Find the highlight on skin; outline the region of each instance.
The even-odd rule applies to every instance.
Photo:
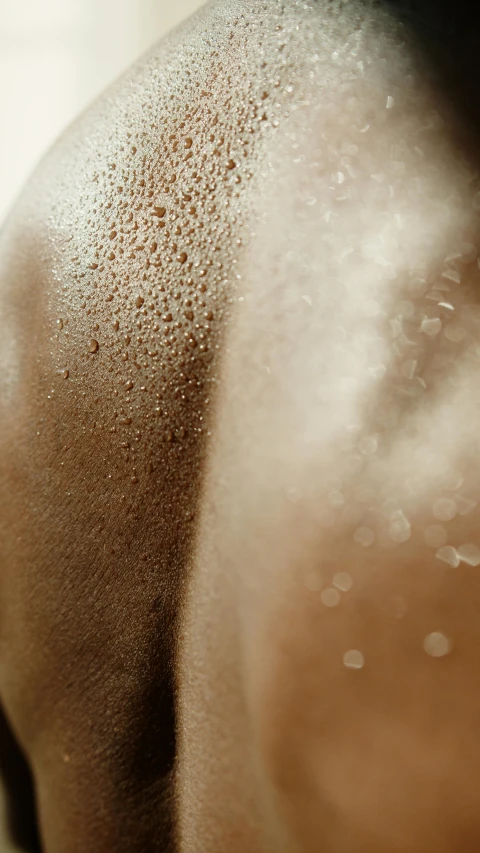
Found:
[[[223,837],[236,838],[237,849],[322,851],[471,850],[479,831],[475,765],[465,748],[479,756],[475,707],[470,691],[476,669],[479,632],[477,612],[479,548],[478,393],[480,357],[478,166],[455,138],[451,108],[383,19],[380,34],[363,22],[345,30],[342,50],[329,55],[329,77],[324,76],[320,52],[299,89],[281,140],[269,154],[251,228],[255,232],[244,255],[220,384],[215,436],[204,489],[181,672],[180,823],[187,850],[221,850]],[[203,768],[201,792],[189,767]]]
[[[478,460],[477,433],[479,185],[475,150],[431,67],[401,24],[374,3],[214,0],[140,61],[67,131],[28,183],[0,238],[0,699],[35,789],[35,811],[45,853],[225,852],[424,853],[471,852],[478,844],[476,680],[478,638]]]

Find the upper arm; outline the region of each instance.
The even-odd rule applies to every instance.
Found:
[[[271,97],[258,66],[261,6],[251,7],[257,38],[250,39],[242,3],[212,4],[134,68],[76,123],[46,158],[23,193],[2,236],[0,294],[2,351],[0,454],[1,571],[0,576],[0,695],[35,775],[42,832],[49,851],[90,848],[132,852],[171,833],[176,726],[175,685],[177,621],[188,570],[206,440],[210,425],[209,402],[214,396],[222,331],[229,310],[237,256],[247,233],[244,217],[252,198],[254,164],[278,126],[276,117],[289,93]],[[235,79],[235,98],[226,82]],[[268,77],[273,87],[277,61]]]
[[[25,190],[4,230],[0,250],[0,549],[0,697],[35,774],[42,835],[48,850],[132,849],[171,843],[171,801],[175,751],[174,669],[177,615],[188,564],[207,423],[208,372],[214,364],[222,301],[212,306],[209,293],[219,278],[217,257],[228,262],[231,238],[219,236],[217,256],[208,254],[202,233],[208,214],[196,179],[208,128],[194,82],[171,102],[174,80],[187,75],[192,36],[189,28],[141,64],[102,99],[56,145]],[[214,229],[220,231],[224,222],[219,214]],[[201,123],[190,115],[195,104]]]

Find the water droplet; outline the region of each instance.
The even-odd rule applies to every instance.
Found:
[[[399,502],[396,498],[392,497],[388,497],[382,502],[381,509],[382,513],[386,518],[390,519],[400,508]]]
[[[438,334],[441,329],[442,324],[440,318],[434,318],[430,319],[424,319],[421,324],[421,331],[428,335],[432,337]]]
[[[187,257],[187,253],[183,252],[178,255],[177,256],[177,260],[178,260],[180,264],[184,264],[186,262],[188,255]]]
[[[99,348],[99,344],[97,340],[93,339],[91,339],[89,345],[89,352],[91,353],[95,353],[97,352]]]
[[[386,366],[383,364],[377,364],[379,365],[372,366],[368,368],[369,373],[376,379],[383,379],[386,374]]]
[[[457,284],[461,283],[461,276],[459,271],[452,269],[448,269],[441,274],[441,278],[451,281]]]
[[[455,501],[450,498],[440,498],[433,502],[432,513],[439,521],[448,521],[453,519],[457,513],[457,509]]]
[[[346,572],[337,572],[334,576],[332,582],[334,587],[343,592],[347,592],[351,589],[353,585],[353,581],[351,575]]]
[[[411,301],[407,300],[402,300],[395,305],[395,312],[406,319],[410,319],[414,316],[415,312],[415,306]]]
[[[164,207],[158,206],[154,206],[153,211],[153,215],[157,217],[162,218],[165,216],[166,212],[166,208]]]
[[[143,297],[139,295],[140,296],[137,296],[135,303],[136,307],[138,308],[142,307],[145,301]]]
[[[436,558],[448,564],[451,568],[456,568],[459,566],[460,562],[456,549],[451,546],[444,546],[439,549],[436,553]]]
[[[346,667],[352,669],[359,670],[363,668],[365,662],[364,660],[364,656],[361,651],[352,649],[346,652],[343,657],[343,662]]]
[[[230,170],[234,169],[236,166],[236,164],[234,160],[233,159],[229,159],[227,163],[227,169]]]
[[[423,645],[424,650],[429,656],[436,657],[442,657],[448,654],[451,650],[451,644],[448,638],[442,632],[432,632],[426,636]]]
[[[466,563],[472,566],[476,566],[480,565],[480,548],[473,543],[467,543],[460,546],[457,550],[458,555],[461,561]]]
[[[328,607],[334,607],[338,605],[340,601],[340,594],[337,589],[331,588],[327,588],[322,591],[320,598],[323,604]]]
[[[407,518],[401,510],[397,510],[392,514],[389,526],[389,535],[392,540],[398,543],[406,542],[411,536],[411,526]]]
[[[467,337],[467,332],[465,328],[454,323],[452,323],[444,329],[444,337],[453,342],[459,342],[463,340]]]
[[[447,490],[452,491],[456,491],[462,486],[464,482],[464,478],[460,474],[453,471],[449,471],[442,479],[443,485]]]
[[[342,493],[338,491],[333,491],[327,494],[327,501],[328,505],[334,509],[338,509],[344,506],[345,502],[345,499]]]
[[[408,379],[413,379],[415,374],[418,363],[417,360],[410,359],[402,363],[401,370],[403,376]]]
[[[65,369],[62,375],[65,380],[69,378],[69,370],[67,369]]]
[[[469,514],[476,506],[476,502],[469,499],[461,495],[455,495],[455,501],[458,514],[462,516]]]
[[[358,443],[358,450],[365,455],[373,455],[378,448],[378,438],[374,435],[362,437]]]
[[[429,547],[440,548],[447,542],[447,533],[444,526],[434,524],[427,527],[424,532],[424,540]]]
[[[375,537],[373,532],[370,528],[363,526],[358,527],[354,534],[354,541],[362,546],[366,547],[370,546],[373,542]]]

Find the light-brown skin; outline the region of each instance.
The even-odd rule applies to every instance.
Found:
[[[344,17],[326,4],[306,10],[291,3],[215,1],[132,70],[66,133],[26,187],[2,233],[0,251],[0,560],[0,697],[6,716],[33,774],[44,853],[283,851],[440,853],[475,850],[480,837],[478,798],[478,581],[474,570],[440,573],[421,537],[436,476],[426,466],[416,502],[406,495],[415,536],[398,550],[359,552],[343,524],[319,532],[315,514],[323,499],[319,482],[337,473],[341,461],[332,406],[317,416],[329,439],[297,454],[292,438],[310,404],[314,373],[300,373],[291,353],[298,350],[309,365],[325,345],[315,325],[327,310],[320,300],[310,318],[289,314],[275,288],[285,285],[278,259],[296,227],[303,231],[304,253],[321,263],[309,230],[316,219],[296,219],[296,200],[310,173],[293,178],[292,125],[307,163],[325,155],[325,167],[313,167],[321,201],[322,175],[337,172],[341,140],[369,122],[372,129],[364,148],[378,172],[389,167],[388,143],[404,139],[410,151],[421,138],[428,167],[408,158],[395,186],[405,216],[424,204],[429,233],[407,230],[393,251],[395,261],[413,251],[429,274],[460,241],[479,237],[471,185],[461,179],[459,161],[471,156],[454,137],[452,113],[430,88],[426,68],[418,67],[385,16]],[[360,192],[345,222],[345,247],[360,219],[357,242],[378,234],[376,215],[389,205],[372,187],[365,159],[353,179]],[[329,611],[305,585],[305,576],[319,561],[351,573],[355,586],[340,608]],[[404,434],[392,431],[383,477],[399,493],[404,487]],[[423,636],[442,627],[455,639],[455,654],[435,661],[422,651]],[[434,380],[433,403],[408,437],[421,460],[437,423]],[[461,429],[446,452],[476,478],[470,431]],[[370,68],[360,82],[349,80],[349,50],[363,24],[356,58]],[[346,647],[365,651],[366,669],[353,673],[341,665]],[[471,265],[458,304],[474,303],[479,269]],[[476,512],[454,523],[459,541],[475,540]],[[271,161],[284,183],[262,202]],[[328,303],[333,325],[348,325],[348,306]],[[284,503],[285,489],[293,484],[310,497],[299,503]],[[420,118],[444,110],[442,134],[433,122],[420,132]],[[459,194],[451,216],[435,215],[450,191]],[[385,96],[401,104],[392,124],[385,123]],[[401,276],[387,279],[387,292],[405,298]],[[359,473],[344,489],[371,486],[368,473]],[[261,243],[272,219],[281,240]],[[320,56],[320,76],[308,77],[315,52]],[[382,394],[369,391],[373,421]],[[256,366],[276,363],[271,382]],[[397,619],[398,599],[408,602],[407,617]],[[476,422],[465,398],[461,421]],[[323,132],[322,145],[329,155],[311,154]],[[237,297],[252,291],[254,300],[244,307]],[[329,378],[340,389],[341,371]]]

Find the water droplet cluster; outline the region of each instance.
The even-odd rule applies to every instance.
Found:
[[[451,642],[442,632],[433,632],[425,637],[424,644],[424,649],[427,654],[432,657],[443,657],[451,652]]]
[[[254,260],[245,257],[239,273],[253,283],[243,296],[239,316],[245,318],[243,353],[249,341],[256,359],[240,373],[247,388],[261,374],[262,393],[241,405],[272,410],[268,435],[273,459],[288,459],[294,475],[284,497],[296,510],[303,505],[314,515],[322,542],[345,537],[362,567],[371,555],[406,561],[418,551],[438,573],[459,565],[475,567],[475,545],[460,544],[451,524],[475,509],[479,495],[458,448],[477,459],[480,446],[472,425],[478,412],[471,400],[480,367],[480,317],[477,294],[480,278],[479,172],[474,163],[440,131],[449,107],[434,98],[422,72],[401,49],[390,65],[387,40],[366,42],[367,25],[360,24],[329,57],[328,68],[321,51],[310,57],[309,86],[290,108],[282,151],[262,166],[263,197],[275,200],[271,207],[261,205]],[[325,607],[334,609],[341,601],[339,588],[310,572],[305,584]],[[460,438],[457,433],[457,410],[463,412]],[[333,487],[325,485],[332,472],[338,479]],[[281,400],[281,417],[274,406]]]
[[[363,653],[361,651],[352,649],[348,651],[344,654],[343,660],[345,667],[352,669],[358,670],[363,668],[365,662]]]
[[[303,95],[298,82],[304,75],[297,48],[307,37],[307,30],[298,31],[298,10],[278,8],[279,30],[269,5],[241,11],[228,22],[218,12],[200,16],[149,57],[85,116],[63,143],[61,173],[58,169],[58,151],[44,170],[62,199],[61,213],[50,214],[51,262],[58,285],[54,308],[61,317],[53,337],[55,358],[68,381],[64,388],[72,407],[84,412],[82,428],[115,445],[129,484],[149,489],[149,474],[163,470],[167,453],[176,467],[188,464],[191,479],[193,460],[209,433],[209,407],[216,394],[220,342],[241,282],[238,264],[249,234],[261,165],[279,127]],[[69,178],[82,157],[82,175],[73,188]],[[304,9],[305,20],[318,12]],[[101,399],[91,391],[101,385]]]

